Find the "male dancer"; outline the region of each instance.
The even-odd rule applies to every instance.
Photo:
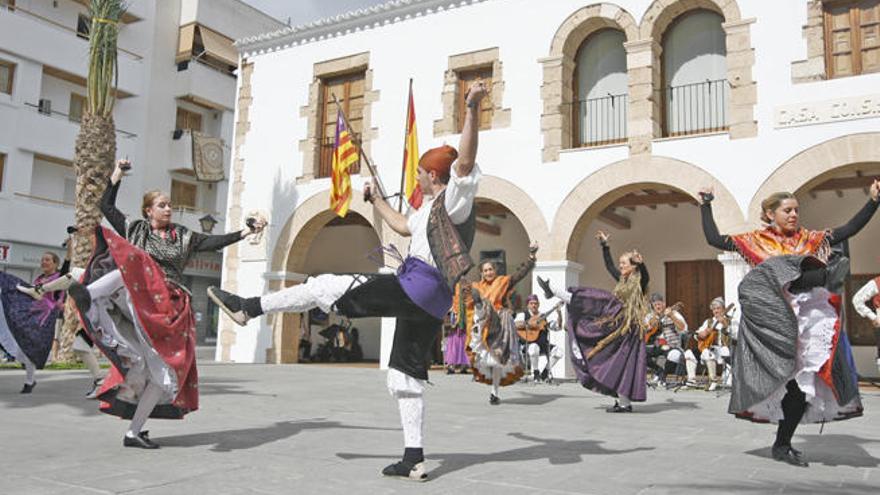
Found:
[[[426,480],[422,442],[424,407],[423,390],[428,377],[427,368],[434,341],[441,329],[442,320],[452,304],[452,291],[456,283],[474,264],[468,253],[474,236],[475,214],[473,204],[481,174],[475,162],[478,140],[480,102],[487,93],[484,82],[478,81],[471,85],[466,97],[466,116],[460,143],[460,154],[447,145],[429,150],[419,159],[418,182],[426,198],[422,206],[407,217],[398,212],[369,186],[364,189],[364,198],[373,204],[377,213],[398,234],[411,237],[408,255],[395,274],[362,274],[346,275],[324,274],[309,278],[305,283],[259,297],[243,298],[213,287],[208,290],[209,297],[238,324],[243,325],[250,319],[269,312],[303,312],[316,306],[327,312],[332,310],[348,317],[396,317],[396,327],[387,376],[388,390],[398,401],[405,442],[404,459],[383,469],[383,475],[421,481]]]

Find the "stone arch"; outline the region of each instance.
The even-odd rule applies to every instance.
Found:
[[[620,196],[648,186],[673,187],[696,198],[697,193],[702,187],[713,186],[715,191],[714,211],[716,220],[722,233],[744,229],[745,223],[741,211],[734,197],[719,180],[704,170],[692,164],[671,158],[658,156],[643,156],[629,158],[609,165],[588,176],[575,186],[559,206],[551,231],[552,247],[546,254],[546,259],[574,261],[588,226],[609,205]],[[699,218],[693,218],[694,223],[699,222]]]
[[[655,0],[647,9],[641,21],[639,28],[641,39],[652,39],[659,42],[663,34],[673,21],[681,15],[689,11],[697,9],[704,9],[713,11],[723,16],[726,24],[741,21],[741,14],[737,2],[733,0]]]
[[[286,222],[274,247],[271,262],[271,270],[275,272],[296,272],[302,268],[305,263],[309,247],[319,232],[336,214],[328,207],[330,190],[323,190],[312,195],[301,203]],[[352,199],[349,211],[359,214],[369,222],[379,238],[383,238],[380,222],[375,218],[371,206],[360,200]],[[353,197],[358,196],[353,189]]]
[[[546,221],[539,207],[529,195],[515,184],[499,177],[493,176],[483,176],[480,182],[477,197],[497,202],[509,210],[520,221],[531,241],[536,241],[542,246],[549,246],[549,232]]]
[[[760,204],[763,198],[777,191],[788,191],[793,192],[814,186],[846,166],[869,162],[880,162],[880,132],[868,132],[837,137],[811,147],[798,153],[778,167],[761,185],[750,202],[748,216],[750,221],[757,226],[760,216]]]
[[[574,91],[572,85],[577,50],[585,39],[600,30],[609,28],[622,31],[626,35],[627,43],[638,40],[638,27],[632,15],[619,6],[609,3],[597,3],[582,8],[569,15],[557,30],[551,42],[549,56],[539,60],[543,67],[542,99],[544,103],[541,124],[544,139],[543,162],[558,160],[559,151],[570,146],[572,138],[570,103],[573,99]]]
[[[641,85],[640,91],[631,90],[630,110],[633,115],[630,122],[630,128],[640,130],[630,136],[632,154],[650,154],[652,139],[663,136],[663,98],[652,98],[653,91],[662,90],[662,36],[673,22],[687,12],[703,9],[718,13],[725,19],[722,25],[725,34],[727,81],[730,88],[729,100],[727,104],[727,131],[731,139],[753,137],[757,136],[757,123],[754,112],[757,101],[757,86],[753,76],[755,57],[751,42],[750,26],[756,19],[742,19],[740,9],[736,0],[655,0],[648,8],[642,18],[639,28],[640,42],[629,51],[633,54],[644,52],[644,56],[634,57],[644,65],[629,70],[638,72],[631,85]]]

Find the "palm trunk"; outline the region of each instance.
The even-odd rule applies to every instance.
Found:
[[[100,200],[106,187],[112,170],[116,152],[115,127],[112,116],[106,117],[86,113],[83,117],[75,146],[74,167],[76,174],[75,225],[79,228],[74,239],[74,248],[71,266],[84,268],[89,259],[93,249],[95,227],[101,223]],[[72,343],[81,323],[71,303],[65,307],[64,323],[59,337],[58,360],[69,362],[73,360]]]

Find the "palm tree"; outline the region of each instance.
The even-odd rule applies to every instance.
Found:
[[[72,266],[85,267],[92,251],[94,229],[101,221],[100,200],[105,189],[112,169],[116,153],[116,139],[113,112],[116,99],[117,67],[117,46],[119,22],[125,10],[125,6],[121,0],[91,0],[89,11],[91,22],[89,34],[89,68],[87,84],[87,107],[83,113],[80,129],[75,145],[74,168],[76,176],[75,223],[79,230],[75,236]],[[71,305],[67,305],[59,345],[59,359],[65,361],[73,360],[72,345],[79,321]]]

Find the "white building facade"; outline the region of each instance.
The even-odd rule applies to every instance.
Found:
[[[193,173],[194,133],[197,150],[213,146],[211,157],[228,173],[238,59],[232,39],[282,27],[280,22],[237,0],[133,0],[129,5],[119,30],[118,99],[114,115],[117,132],[117,155],[131,159],[136,168],[124,182],[117,206],[128,215],[138,215],[141,193],[156,188],[170,193],[176,210],[173,220],[201,232],[199,219],[211,214],[219,223],[216,233],[224,226],[228,181],[202,182]],[[66,226],[72,224],[75,181],[72,165],[75,141],[85,101],[88,64],[88,0],[1,0],[0,5],[0,176],[0,259],[0,268],[30,281],[38,273],[40,256],[47,250],[61,255]],[[201,343],[216,335],[217,312],[204,296],[206,287],[219,281],[222,258],[219,253],[202,253],[186,269],[187,284],[192,287]]]
[[[736,286],[747,268],[738,256],[719,252],[705,243],[695,199],[702,186],[715,188],[714,214],[722,233],[736,233],[759,226],[759,202],[773,191],[790,190],[800,198],[803,224],[816,230],[845,223],[867,200],[867,186],[880,172],[880,9],[871,1],[634,0],[589,4],[576,1],[483,0],[465,1],[410,0],[392,2],[318,23],[240,40],[241,61],[227,221],[229,229],[252,211],[263,211],[271,220],[263,243],[229,248],[225,254],[223,286],[243,295],[261,294],[323,271],[378,271],[367,256],[380,244],[406,245],[384,226],[355,192],[350,215],[340,221],[329,212],[328,144],[335,118],[332,94],[340,98],[390,194],[396,192],[400,179],[408,84],[412,77],[421,150],[458,140],[464,86],[475,77],[491,80],[491,94],[483,106],[478,161],[484,175],[477,198],[479,222],[473,257],[504,257],[509,272],[525,259],[530,239],[541,244],[535,273],[560,285],[612,286],[594,236],[599,229],[609,232],[614,254],[636,247],[644,254],[651,277],[651,291],[685,303],[690,326],[698,326],[708,315],[708,301],[719,295],[736,302]],[[222,318],[216,359],[239,362],[290,362],[296,360],[299,331],[296,314],[255,319],[242,329]],[[853,288],[879,271],[880,220],[874,219],[849,245]],[[393,333],[393,319],[358,322],[364,354],[385,364]],[[876,375],[871,327],[847,314],[860,372]],[[351,179],[359,191],[368,176],[362,170]],[[532,279],[516,288],[521,297],[531,292]],[[551,336],[555,344],[566,347],[562,333]],[[561,362],[555,376],[571,375]]]

